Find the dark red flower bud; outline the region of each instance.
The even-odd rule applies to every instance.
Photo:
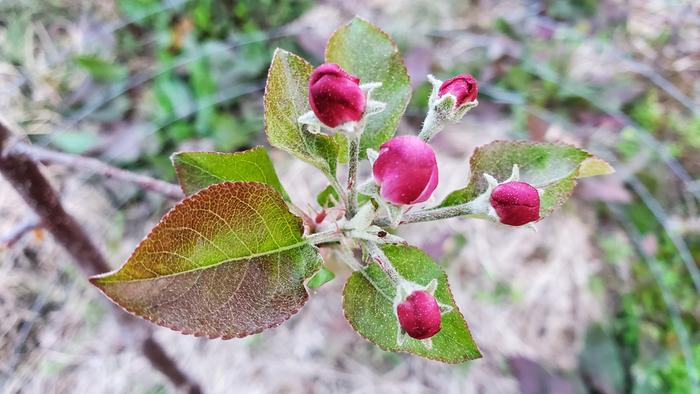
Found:
[[[441,97],[446,94],[450,93],[456,97],[456,106],[460,107],[466,103],[476,100],[478,92],[477,80],[471,74],[461,74],[443,82],[438,91],[438,97]]]
[[[490,199],[491,204],[495,210],[501,222],[501,223],[513,226],[519,226],[539,220],[540,201],[540,197],[537,189],[526,182],[515,181],[511,181],[499,185],[493,189]]]
[[[441,312],[438,304],[434,297],[425,291],[415,291],[397,306],[397,314],[400,325],[408,335],[416,339],[426,339],[432,337],[440,331],[441,327]]]
[[[431,147],[419,137],[406,135],[393,138],[382,145],[378,156],[373,165],[373,173],[375,180],[380,187],[381,196],[386,200],[394,204],[401,205],[415,204],[426,201],[436,188],[438,181],[438,169],[435,154]]]
[[[309,83],[309,103],[316,117],[327,126],[333,128],[349,121],[360,121],[365,109],[365,96],[359,85],[360,79],[349,74],[336,64],[326,63],[315,69],[311,75]]]

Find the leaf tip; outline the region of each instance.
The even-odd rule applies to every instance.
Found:
[[[577,174],[577,178],[581,178],[604,175],[608,175],[614,173],[615,169],[607,162],[595,156],[592,156],[585,159],[579,166]]]
[[[349,25],[356,22],[363,23],[374,26],[368,19],[357,14],[345,25]]]
[[[103,273],[94,275],[89,277],[88,280],[91,284],[99,288],[99,289],[104,291],[104,286],[108,281],[108,277],[112,276],[113,272],[106,272],[108,273]]]
[[[169,157],[170,160],[173,167],[177,169],[177,164],[180,160],[181,157],[184,152],[181,152],[177,151],[179,152],[173,152]]]
[[[273,52],[273,58],[279,54],[280,53],[288,53],[287,51],[282,48],[278,47],[277,46]]]

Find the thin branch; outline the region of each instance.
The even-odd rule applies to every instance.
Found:
[[[8,147],[6,154],[12,156],[22,156],[34,161],[46,163],[60,164],[76,170],[84,170],[110,178],[136,184],[144,189],[161,194],[170,199],[175,200],[180,200],[185,196],[179,186],[144,175],[138,174],[109,165],[97,159],[54,151],[22,142],[18,142],[13,145]]]
[[[41,223],[38,217],[33,214],[25,219],[0,238],[0,246],[8,247],[8,248],[12,246],[30,232],[37,229],[41,227]]]
[[[74,218],[63,207],[56,192],[40,171],[36,163],[25,155],[7,154],[7,145],[11,135],[10,131],[0,120],[0,171],[34,212],[47,230],[51,233],[54,239],[71,255],[78,266],[86,276],[109,271],[110,267],[103,255]],[[167,354],[164,349],[152,338],[152,328],[142,321],[114,307],[113,308],[120,324],[124,325],[124,331],[135,334],[142,342],[142,351],[153,367],[162,372],[178,388],[189,393],[202,393],[199,385],[188,377]]]

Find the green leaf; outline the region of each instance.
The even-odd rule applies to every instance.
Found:
[[[95,55],[81,55],[74,58],[76,64],[86,70],[91,76],[94,79],[101,82],[111,82],[121,80],[128,76],[128,70],[125,66],[106,61],[107,60],[102,59]]]
[[[321,207],[326,208],[334,207],[336,202],[341,201],[335,189],[330,185],[329,185],[319,193],[316,198],[317,202]]]
[[[361,155],[365,157],[367,148],[378,150],[380,145],[389,139],[394,135],[401,117],[410,101],[411,93],[410,79],[405,65],[397,47],[389,35],[367,21],[356,16],[351,22],[340,28],[332,35],[327,44],[325,56],[327,62],[337,63],[349,73],[359,77],[362,83],[381,82],[382,86],[374,90],[371,99],[387,103],[385,110],[368,118],[368,123],[361,140]]]
[[[300,57],[278,48],[274,54],[270,67],[264,97],[264,115],[265,130],[270,144],[284,150],[317,167],[330,176],[335,176],[339,151],[337,140],[328,135],[312,133],[306,130],[298,121],[298,117],[311,110],[308,101],[308,81],[313,68],[310,64]]]
[[[614,168],[608,163],[603,160],[593,156],[591,156],[583,161],[578,168],[577,178],[589,177],[609,174],[614,173]]]
[[[397,343],[398,322],[394,309],[394,298],[396,294],[396,286],[378,264],[372,263],[362,272],[354,272],[345,284],[343,305],[346,318],[358,333],[384,350],[398,352],[407,352],[431,359],[449,363],[458,363],[482,357],[472,338],[466,323],[455,302],[449,288],[445,272],[426,254],[418,248],[404,245],[388,245],[383,247],[384,253],[403,278],[426,287],[432,279],[437,279],[438,285],[435,295],[438,302],[451,306],[452,310],[442,316],[441,332],[432,337],[432,349],[426,348],[422,342],[411,338],[406,339],[401,345]]]
[[[308,281],[307,286],[311,289],[315,289],[320,287],[335,278],[335,273],[324,266]]]
[[[541,200],[540,217],[544,217],[563,204],[570,196],[576,183],[576,178],[608,174],[614,171],[609,164],[586,151],[567,144],[555,143],[544,143],[524,141],[496,141],[478,148],[470,160],[471,175],[467,187],[453,192],[440,204],[441,207],[457,205],[471,201],[486,190],[487,184],[483,176],[484,172],[491,175],[499,181],[504,181],[510,176],[514,163],[520,167],[520,179],[544,190]]]
[[[272,163],[264,147],[259,146],[246,151],[231,153],[207,152],[181,152],[173,154],[171,159],[176,170],[178,181],[186,195],[190,195],[213,184],[229,181],[253,181],[270,185],[287,200],[289,199],[278,178]]]
[[[334,133],[331,138],[335,141],[335,143],[338,149],[337,157],[339,162],[343,164],[348,163],[349,157],[349,144],[346,136],[342,133]]]
[[[316,248],[305,241],[301,219],[291,214],[279,194],[270,186],[254,182],[227,182],[213,185],[187,198],[173,208],[140,244],[124,265],[117,271],[92,277],[91,281],[116,303],[128,311],[155,323],[184,333],[199,336],[229,338],[246,336],[280,324],[300,309],[309,297],[303,283],[321,268],[321,258]]]

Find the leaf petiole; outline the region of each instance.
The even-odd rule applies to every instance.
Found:
[[[401,224],[422,222],[439,220],[462,216],[473,215],[476,213],[471,201],[466,203],[447,207],[425,209],[407,213],[404,214],[401,220]],[[392,226],[391,219],[387,217],[383,217],[374,221],[374,224],[381,227]]]
[[[343,239],[343,235],[341,231],[337,230],[331,230],[327,231],[316,233],[305,236],[305,238],[309,244],[317,246],[321,244],[337,242]]]
[[[390,261],[386,256],[379,246],[375,243],[370,241],[364,241],[363,244],[365,248],[371,259],[375,261],[387,274],[394,283],[398,286],[402,281],[400,274],[396,270]]]
[[[355,132],[347,135],[348,139],[349,147],[348,179],[347,184],[348,188],[347,207],[346,218],[351,219],[357,212],[358,207],[357,184],[357,174],[359,163],[359,159],[360,139],[362,130],[361,125]]]

